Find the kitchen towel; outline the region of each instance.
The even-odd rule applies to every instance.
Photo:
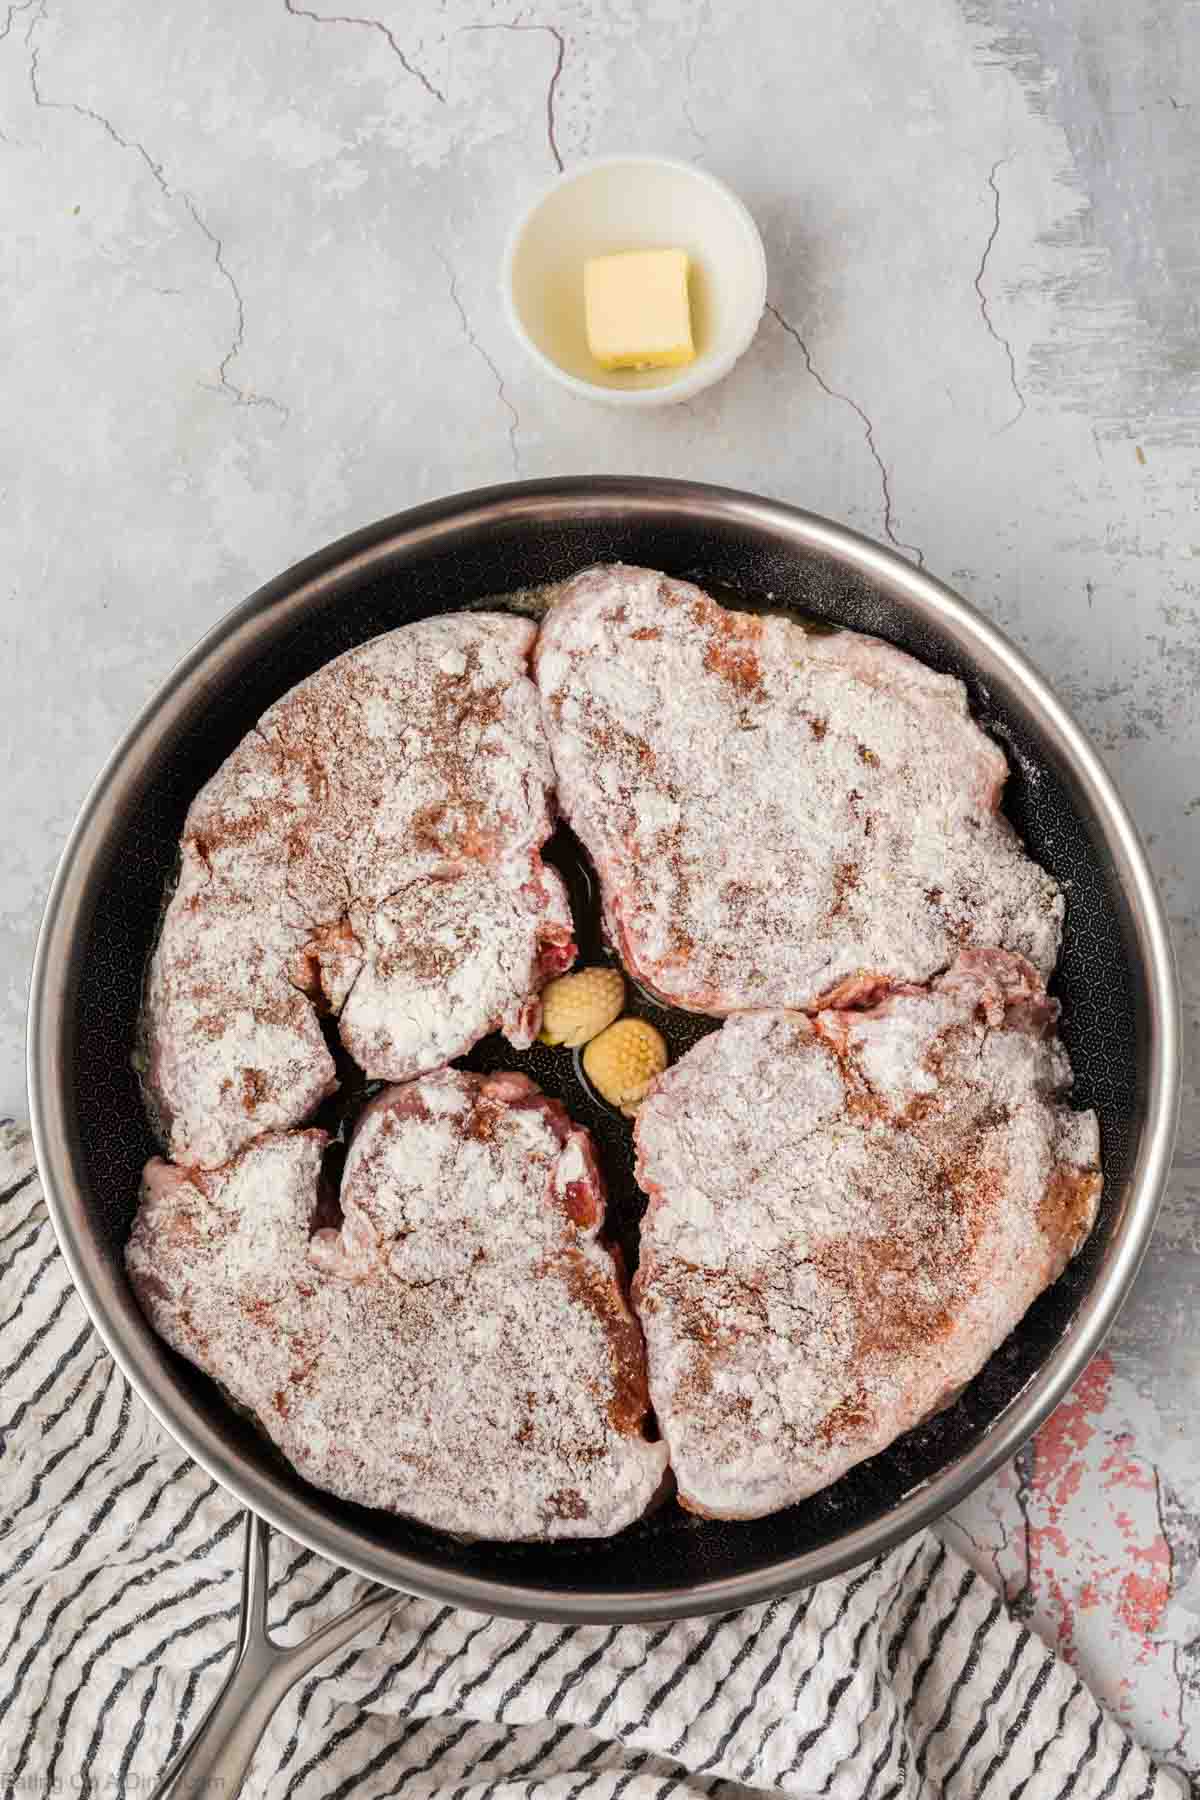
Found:
[[[494,1620],[415,1599],[292,1691],[271,1724],[244,1791],[256,1800],[427,1800],[744,1800],[751,1793],[850,1800],[1177,1800],[1178,1777],[1155,1767],[1064,1664],[1008,1615],[997,1593],[932,1535],[922,1533],[888,1555],[807,1592],[760,1607],[657,1627],[567,1628]],[[225,1668],[235,1632],[243,1535],[239,1507],[164,1435],[103,1350],[71,1285],[47,1217],[25,1129],[0,1127],[0,1794],[144,1794],[203,1711]],[[278,1535],[272,1543],[271,1624],[282,1641],[295,1641],[351,1603],[364,1584]]]

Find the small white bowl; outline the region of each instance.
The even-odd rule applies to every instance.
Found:
[[[766,262],[761,237],[747,208],[724,183],[699,168],[671,158],[629,154],[598,158],[566,173],[519,220],[509,239],[502,266],[502,293],[511,328],[536,363],[561,384],[584,397],[612,405],[643,408],[683,402],[723,377],[751,344],[766,301]],[[680,368],[604,370],[591,358],[586,341],[583,272],[587,257],[660,246],[685,249],[691,259],[690,292],[696,359]]]

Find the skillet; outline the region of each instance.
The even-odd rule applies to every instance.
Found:
[[[85,802],[51,889],[35,962],[28,1049],[34,1137],[50,1213],[84,1305],[125,1375],[172,1436],[259,1519],[382,1586],[499,1615],[573,1622],[660,1620],[748,1605],[821,1579],[884,1551],[952,1507],[1027,1440],[1096,1351],[1125,1296],[1148,1242],[1169,1162],[1178,1097],[1179,1026],[1176,982],[1164,914],[1135,829],[1092,747],[1042,679],[1004,635],[947,588],[894,553],[840,526],[785,505],[729,490],[646,478],[598,477],[519,483],[451,497],[367,527],[285,572],[225,617],[173,673],[124,738]],[[809,621],[871,632],[966,681],[974,714],[1005,750],[1012,768],[1004,809],[1034,855],[1066,888],[1063,956],[1052,987],[1064,1003],[1062,1033],[1077,1074],[1075,1101],[1100,1115],[1106,1182],[1101,1216],[1090,1242],[951,1408],[804,1504],[748,1524],[698,1520],[672,1505],[611,1541],[533,1545],[469,1543],[337,1500],[307,1485],[197,1371],[173,1355],[144,1324],[120,1261],[144,1159],[155,1150],[131,1062],[143,972],[189,801],[273,699],[343,650],[408,621],[565,577],[592,562],[621,559],[707,583],[722,601],[796,609]],[[485,1044],[475,1066],[523,1066],[598,1136],[618,1235],[631,1244],[640,1208],[627,1129],[587,1094],[562,1052],[503,1053]],[[265,1570],[265,1526],[251,1526],[240,1674],[275,1690],[257,1598]],[[363,1600],[343,1635],[362,1624],[401,1597],[393,1593]],[[702,1024],[675,1019],[673,1055]]]

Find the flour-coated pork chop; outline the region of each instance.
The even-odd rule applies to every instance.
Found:
[[[346,1047],[371,1076],[398,1081],[439,1066],[497,1027],[523,1048],[539,1029],[539,988],[574,959],[571,918],[562,882],[538,854],[552,827],[550,761],[528,664],[535,628],[525,619],[479,613],[431,618],[378,637],[328,664],[273,705],[194,800],[185,823],[179,876],[149,972],[143,1025],[147,1093],[174,1161],[219,1166],[257,1134],[303,1121],[337,1083],[318,1015],[333,1014]]]
[[[250,1410],[295,1467],[315,1485],[350,1500],[404,1514],[450,1532],[501,1540],[609,1535],[645,1513],[664,1483],[665,1449],[644,1436],[648,1400],[643,1345],[612,1253],[599,1241],[606,1203],[589,1136],[521,1075],[483,1077],[444,1070],[382,1094],[363,1115],[350,1148],[341,1185],[341,1225],[322,1224],[318,1193],[325,1134],[312,1130],[264,1136],[219,1170],[179,1169],[157,1160],[149,1164],[125,1260],[139,1300],[154,1329]]]
[[[772,1512],[820,1489],[955,1398],[1080,1246],[1094,1223],[1101,1187],[1097,1118],[1064,1105],[1072,1071],[1054,1029],[1058,1010],[1031,964],[996,951],[966,953],[927,990],[898,990],[870,1011],[740,1013],[701,1041],[660,1078],[637,1116],[638,1179],[649,1197],[633,1298],[646,1335],[652,1398],[684,1505],[704,1515],[739,1519]]]
[[[597,864],[610,936],[630,972],[664,998],[689,1009],[721,1014],[749,1007],[811,1007],[874,997],[895,982],[923,981],[947,966],[964,946],[1000,946],[1020,952],[1046,975],[1056,959],[1063,903],[1053,879],[1028,859],[997,806],[1008,769],[1003,755],[970,718],[963,686],[880,641],[850,632],[814,635],[792,620],[725,610],[693,585],[636,567],[593,567],[566,583],[543,623],[534,660],[564,813]]]

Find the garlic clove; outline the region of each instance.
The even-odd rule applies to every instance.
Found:
[[[654,1079],[666,1069],[668,1058],[666,1042],[654,1026],[639,1018],[624,1017],[609,1025],[588,1043],[582,1057],[584,1072],[602,1098],[620,1109],[626,1117],[633,1117]]]
[[[624,1004],[625,984],[620,971],[610,967],[593,967],[568,974],[551,981],[542,992],[542,1028],[539,1036],[541,1043],[576,1048],[585,1045],[618,1017]]]

